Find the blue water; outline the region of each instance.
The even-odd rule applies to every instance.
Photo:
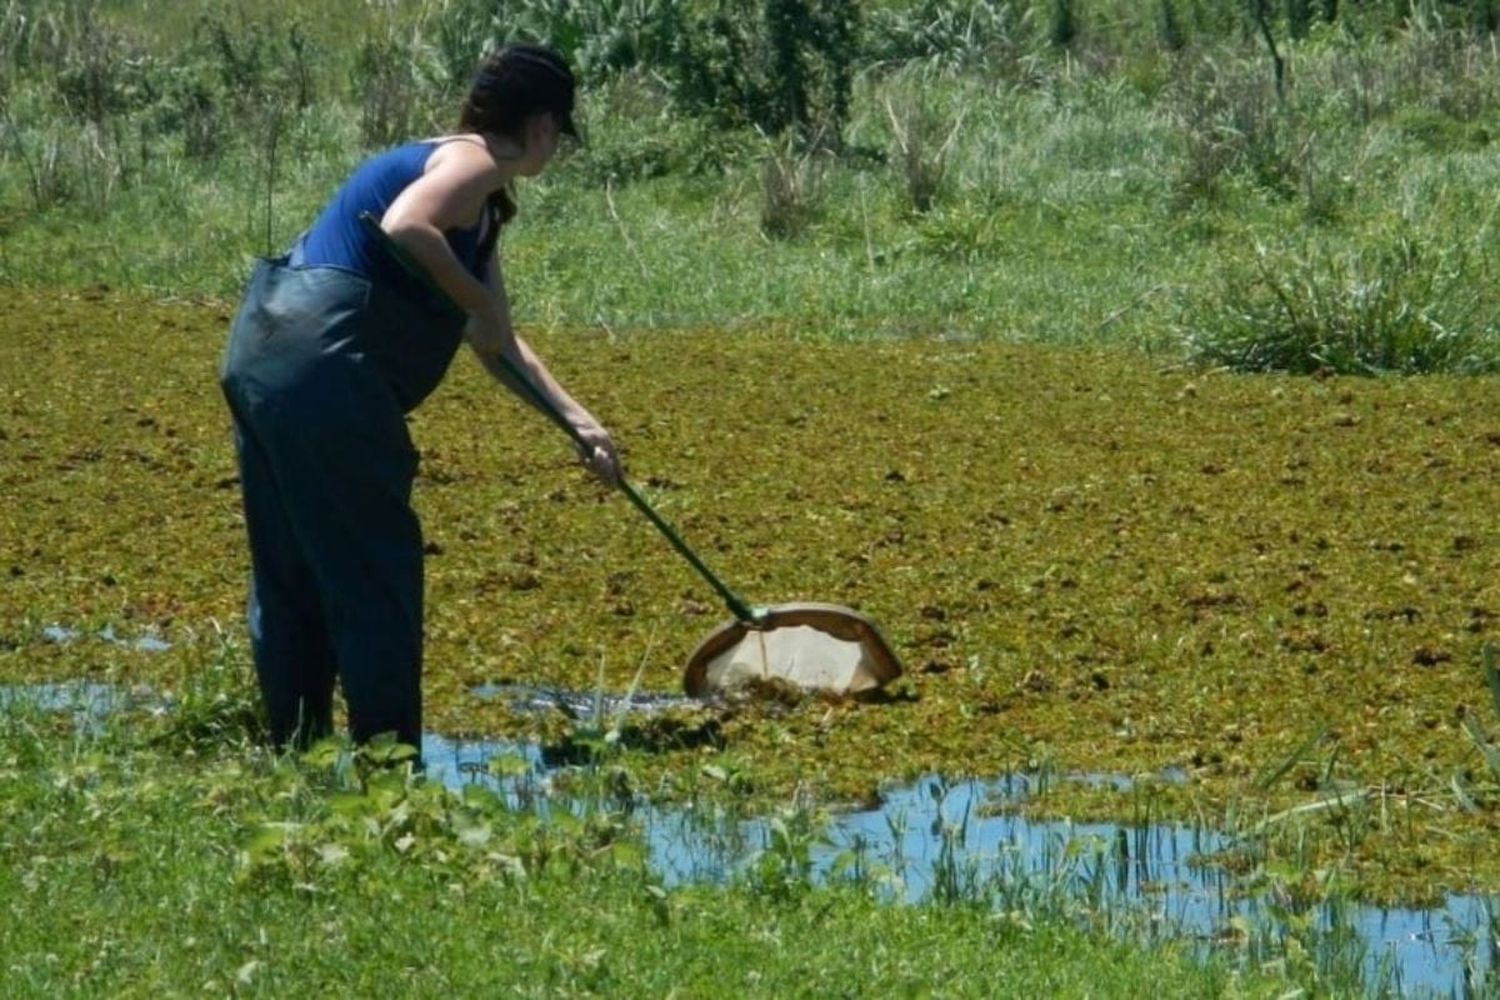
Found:
[[[975,889],[994,891],[1000,899],[1030,891],[1067,892],[1157,938],[1219,939],[1231,926],[1276,926],[1275,900],[1240,897],[1232,875],[1197,860],[1231,845],[1227,835],[1178,824],[1130,825],[1031,819],[1002,810],[1036,791],[1036,780],[1022,774],[995,779],[948,782],[933,776],[885,791],[877,808],[830,811],[820,839],[810,847],[811,879],[823,883],[848,870],[885,875],[895,897],[913,903],[933,898],[947,885],[960,897]],[[1500,899],[1455,893],[1434,908],[1379,907],[1340,902],[1315,907],[1316,924],[1325,931],[1338,927],[1351,933],[1362,947],[1364,972],[1371,983],[1385,974],[1402,995],[1463,995],[1464,963],[1472,954],[1482,971],[1496,961],[1488,937],[1489,910],[1500,906]],[[723,884],[746,870],[773,845],[773,819],[745,819],[689,807],[641,805],[634,812],[647,840],[649,864],[667,885],[701,882]],[[536,746],[477,740],[456,740],[427,733],[422,749],[428,776],[455,788],[477,781],[505,794],[515,804],[547,793],[548,771]],[[488,775],[483,762],[497,754],[525,761],[526,773],[502,782]],[[1130,787],[1133,780],[1125,776],[1076,774],[1050,778]],[[1184,781],[1182,773],[1169,770],[1157,780]]]
[[[67,682],[21,685],[0,685],[0,710],[27,708],[42,712],[71,712],[83,719],[96,720],[125,706],[129,698],[115,685],[102,683]]]
[[[21,685],[0,685],[0,713],[16,710],[72,714],[80,730],[92,732],[101,728],[107,716],[118,711],[138,709],[158,714],[171,710],[172,702],[143,687],[124,688],[113,684],[94,682],[61,682]]]
[[[1219,940],[1233,925],[1276,929],[1276,900],[1243,897],[1232,875],[1197,860],[1231,845],[1230,837],[1213,831],[1171,823],[1132,825],[1029,819],[1010,808],[1040,790],[1036,776],[1018,774],[990,780],[945,781],[935,776],[888,789],[874,808],[829,809],[825,824],[809,844],[809,877],[815,882],[832,881],[851,871],[885,882],[892,900],[913,902],[990,890],[999,903],[1031,894],[1068,895],[1150,937]],[[1386,974],[1403,995],[1464,995],[1464,961],[1473,956],[1481,973],[1497,961],[1487,932],[1498,898],[1456,893],[1434,908],[1375,907],[1342,902],[1319,905],[1313,910],[1318,927],[1348,931],[1363,949],[1362,964],[1371,982]],[[716,808],[635,803],[632,810],[647,842],[649,864],[667,886],[701,882],[722,884],[746,872],[772,850],[777,818],[742,818]],[[515,808],[576,809],[578,804],[552,788],[553,774],[536,744],[453,738],[427,733],[421,747],[427,777],[457,790],[474,783],[493,789]],[[89,727],[121,707],[155,704],[147,691],[126,692],[107,684],[0,685],[0,708],[71,713]],[[1130,787],[1133,779],[1117,775],[1075,774],[1047,778]],[[491,773],[490,762],[503,759],[505,778]],[[1154,776],[1161,781],[1186,780],[1176,771]]]

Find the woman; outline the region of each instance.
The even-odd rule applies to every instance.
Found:
[[[361,744],[384,732],[415,748],[421,746],[422,538],[409,498],[418,460],[403,419],[438,384],[462,340],[496,378],[519,392],[501,359],[509,360],[575,429],[585,465],[609,484],[620,476],[619,459],[608,431],[561,387],[513,327],[495,245],[501,227],[516,213],[510,190],[514,178],[535,176],[549,164],[563,135],[573,136],[574,75],[555,51],[513,44],[484,59],[461,110],[457,133],[392,149],[362,163],[286,257],[259,262],[234,322],[220,378],[234,423],[252,565],[248,620],[256,671],[276,746],[302,746],[331,732],[334,677],[341,680],[353,739]],[[360,221],[367,212],[444,293],[445,304],[394,259],[381,236]]]

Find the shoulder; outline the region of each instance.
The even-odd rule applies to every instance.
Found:
[[[478,223],[485,202],[504,186],[504,178],[485,148],[479,143],[444,138],[421,143],[426,157],[420,173],[403,187],[386,212],[386,221],[390,221],[394,212],[397,218],[418,218],[443,230],[472,227]]]
[[[424,170],[425,174],[441,173],[449,176],[476,179],[484,177],[494,178],[497,182],[501,179],[498,167],[481,137],[469,133],[435,138],[425,142],[433,146]]]

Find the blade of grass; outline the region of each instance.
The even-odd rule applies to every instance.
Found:
[[[1467,717],[1463,721],[1463,726],[1484,758],[1494,778],[1500,782],[1500,749],[1490,744],[1483,732],[1473,720]]]
[[[655,643],[656,627],[654,626],[648,637],[646,647],[638,664],[638,668],[611,724],[611,731],[618,733],[625,717],[632,705]]]
[[[602,728],[605,717],[604,708],[605,666],[605,656],[601,650],[599,657],[595,688],[593,695],[592,717],[590,721],[592,726]]]
[[[1258,824],[1251,833],[1256,834],[1262,833],[1270,827],[1295,817],[1308,815],[1361,803],[1367,800],[1370,794],[1367,788],[1349,791],[1342,790],[1287,809],[1268,817]]]
[[[1483,670],[1491,694],[1493,706],[1497,720],[1500,720],[1500,667],[1497,667],[1497,647],[1491,643],[1485,643],[1481,654]]]
[[[1327,732],[1327,726],[1321,728],[1313,735],[1297,747],[1278,767],[1259,778],[1255,783],[1256,788],[1263,791],[1269,789],[1303,759],[1305,755],[1323,739]]]
[[[1451,778],[1450,786],[1456,801],[1463,812],[1471,814],[1478,812],[1478,805],[1463,786],[1459,776],[1456,772]]]
[[[1340,753],[1340,746],[1335,744],[1324,769],[1322,781],[1322,786],[1326,787],[1331,784]]]

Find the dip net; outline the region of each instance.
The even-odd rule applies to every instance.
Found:
[[[901,675],[900,662],[872,620],[851,609],[831,604],[799,603],[773,606],[759,611],[754,622],[731,620],[707,636],[690,656],[684,674],[684,688],[691,697],[704,697],[760,682],[783,682],[802,689],[839,694],[857,694],[878,688]]]

